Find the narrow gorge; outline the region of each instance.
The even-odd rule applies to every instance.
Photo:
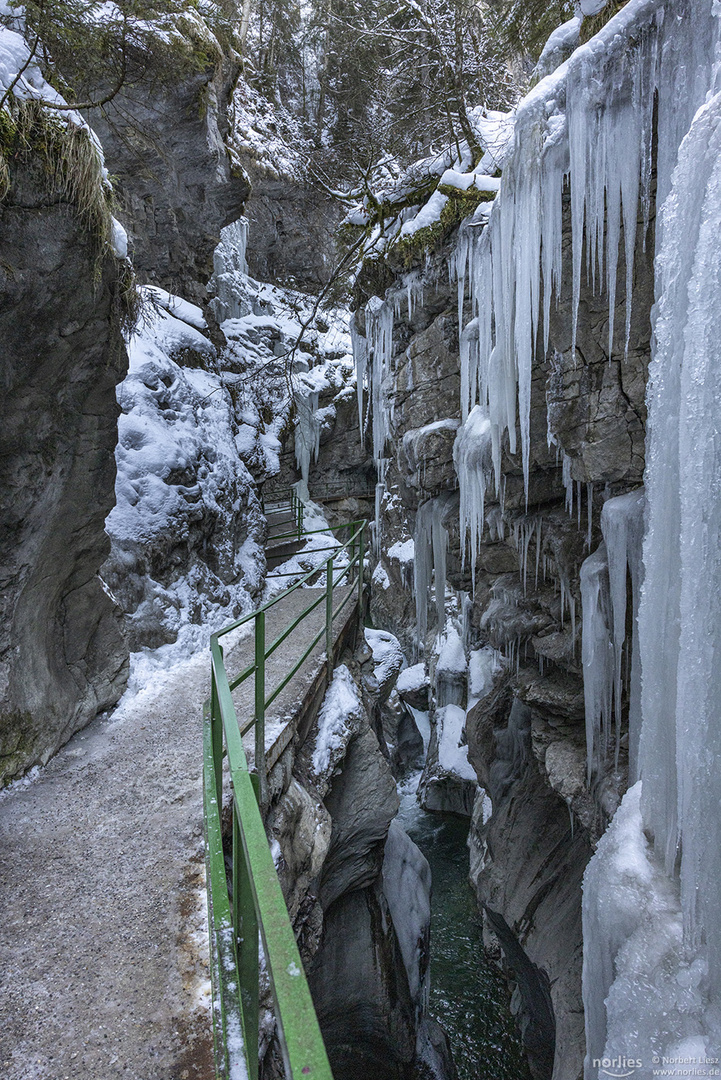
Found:
[[[716,0],[439,0],[314,4],[166,0],[136,4],[0,2],[0,319],[1,407],[0,869],[0,1065],[8,1079],[269,1080],[590,1080],[721,1075],[719,767],[721,556],[718,510],[721,306],[721,7]],[[292,1011],[274,966],[280,918],[298,946],[282,970],[310,989],[310,1014]],[[240,821],[236,753],[249,771],[271,884]],[[306,1052],[317,1017],[321,1057],[300,1069],[293,1039]],[[223,909],[213,886],[213,857],[223,879]],[[234,735],[213,718],[232,706]],[[279,882],[281,916],[268,899]]]

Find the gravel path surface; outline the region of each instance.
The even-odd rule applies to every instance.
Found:
[[[75,736],[33,780],[0,796],[0,1076],[4,1080],[209,1080],[213,1077],[202,827],[202,704],[208,695],[209,654],[205,651],[168,672]],[[325,617],[322,603],[313,619],[283,645],[273,667],[295,662]],[[269,617],[268,642],[313,595],[301,589]],[[246,637],[227,653],[235,671],[241,668],[252,642]],[[304,684],[322,660],[322,642],[299,677]],[[278,699],[276,714],[289,712],[291,692]],[[251,681],[239,704],[253,699]]]
[[[7,1080],[111,1080],[117,1076],[137,1080],[205,1080],[212,1076],[201,797],[202,702],[207,695],[208,665],[205,654],[182,665],[75,736],[29,786],[8,792],[0,802],[0,954],[3,958],[0,991],[0,1074]]]

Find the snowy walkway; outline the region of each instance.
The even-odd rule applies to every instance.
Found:
[[[209,653],[205,651],[166,673],[134,697],[127,697],[109,718],[98,719],[72,739],[32,782],[0,796],[0,1073],[4,1080],[128,1080],[209,1080],[213,1076],[210,1022],[202,826],[202,704],[208,694]],[[269,712],[266,745],[276,744],[272,760],[288,739],[282,721],[318,679],[323,662],[323,641]],[[268,690],[280,680],[273,672],[287,671],[324,622],[323,603],[269,660]],[[268,643],[318,592],[302,589],[280,602],[268,619]],[[249,631],[227,655],[228,670],[237,673],[253,653]],[[238,712],[250,715],[252,680],[236,692]],[[336,637],[352,618],[355,604],[350,599],[334,630]],[[346,592],[336,590],[336,606]]]

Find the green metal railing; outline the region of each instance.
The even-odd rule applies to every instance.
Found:
[[[286,906],[268,844],[261,812],[266,800],[265,714],[268,709],[324,637],[329,682],[333,674],[333,621],[351,599],[356,603],[362,621],[366,521],[350,523],[351,536],[324,562],[327,584],[319,596],[270,643],[266,646],[266,611],[309,582],[320,568],[314,568],[269,602],[211,636],[211,696],[204,714],[204,805],[216,1075],[227,1080],[258,1078],[259,984],[259,940],[262,946],[273,999],[278,1038],[288,1080],[333,1080]],[[325,603],[325,622],[295,665],[271,692],[266,686],[266,661],[307,615]],[[226,671],[220,639],[252,619],[254,623],[254,662],[230,680]],[[230,889],[226,869],[221,826],[223,759],[227,756],[232,793],[232,840]],[[254,680],[254,717],[240,728],[231,692],[253,676]],[[254,726],[255,730],[255,771],[250,773],[241,737]],[[350,585],[354,571],[357,588],[352,588],[334,609],[334,592],[344,580]],[[349,553],[346,566],[334,565],[342,552]]]
[[[277,492],[269,492],[261,495],[261,504],[264,513],[281,513],[285,512],[290,514],[294,524],[291,532],[282,535],[299,539],[303,536],[304,505],[293,487]]]

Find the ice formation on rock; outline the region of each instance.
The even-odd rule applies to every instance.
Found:
[[[391,306],[374,295],[367,303],[365,312],[368,361],[367,376],[373,414],[373,454],[376,462],[380,462],[384,457],[392,417],[391,400],[387,383],[392,354],[393,318],[393,310]],[[359,391],[359,401],[362,401],[360,386],[360,373],[358,373]]]
[[[467,536],[470,534],[471,567],[473,572],[484,527],[484,502],[491,475],[491,423],[486,413],[480,405],[475,405],[457,434],[453,452],[455,470],[459,480],[460,502],[461,550],[465,566]]]
[[[580,574],[582,606],[582,655],[585,711],[588,781],[598,771],[608,752],[612,720],[612,699],[614,666],[613,647],[609,630],[610,616],[609,603],[608,566],[605,544],[601,544],[597,550],[584,561]]]
[[[497,491],[500,483],[500,452],[506,431],[511,454],[516,452],[518,418],[526,489],[528,484],[531,371],[539,329],[547,349],[551,298],[561,282],[562,196],[566,182],[571,190],[574,328],[585,258],[588,279],[605,285],[609,304],[609,353],[612,348],[621,227],[626,256],[627,336],[629,327],[639,198],[647,221],[651,194],[654,109],[657,116],[657,194],[660,202],[669,191],[677,148],[707,90],[716,32],[712,1],[664,4],[656,0],[631,0],[604,28],[528,94],[517,111],[514,146],[505,163],[501,187],[485,230],[467,222],[460,231],[453,267],[457,276],[461,327],[462,415],[464,420],[476,402],[488,409]],[[471,307],[469,321],[462,320],[466,285]],[[679,92],[679,72],[683,72],[683,90]]]
[[[604,542],[584,563],[581,569],[581,588],[583,615],[583,637],[582,650],[586,715],[586,732],[589,778],[602,767],[608,755],[612,720],[615,724],[615,763],[617,768],[620,743],[624,682],[628,682],[629,720],[629,776],[632,783],[637,779],[640,724],[640,670],[638,624],[638,609],[642,579],[642,547],[645,499],[643,488],[606,501],[601,514],[601,528]],[[627,640],[628,581],[630,577],[631,633],[630,650]]]
[[[448,533],[441,521],[445,502],[441,496],[427,501],[420,506],[416,515],[414,542],[415,561],[414,566],[415,576],[416,628],[418,649],[423,649],[428,627],[428,605],[431,588],[434,584],[435,601],[438,625],[441,630],[445,623],[446,564],[448,545]]]
[[[215,293],[211,305],[217,321],[221,323],[228,319],[237,319],[247,316],[252,309],[247,297],[247,270],[246,253],[249,225],[247,218],[242,217],[221,230],[220,241],[214,252],[214,274],[209,285],[209,290]]]
[[[681,2],[654,6],[664,15],[652,56],[659,93],[659,192],[668,194],[672,161],[679,155],[671,189],[659,215],[656,272],[655,338],[647,396],[649,412],[645,477],[647,519],[643,550],[644,578],[638,612],[638,654],[642,671],[638,771],[642,784],[630,790],[588,868],[584,884],[584,1002],[587,1019],[586,1080],[597,1080],[598,1060],[622,1052],[642,1062],[632,1074],[642,1080],[652,1077],[654,1058],[718,1057],[721,1050],[721,826],[720,729],[718,719],[721,685],[718,639],[721,616],[721,516],[718,417],[721,383],[719,236],[721,232],[721,98],[718,71],[707,62],[719,40],[719,6],[708,1],[689,7]],[[672,73],[665,68],[673,55],[683,59],[683,79],[672,96]],[[682,144],[675,137],[710,89],[708,100],[698,111]],[[642,31],[637,64],[654,42]],[[624,546],[616,522],[607,521],[607,534]],[[650,5],[639,2],[627,6],[643,17]],[[612,570],[610,616],[616,629]],[[626,890],[618,870],[636,878]],[[618,558],[616,585],[619,600],[622,559]],[[673,123],[663,116],[673,107],[679,112]]]

